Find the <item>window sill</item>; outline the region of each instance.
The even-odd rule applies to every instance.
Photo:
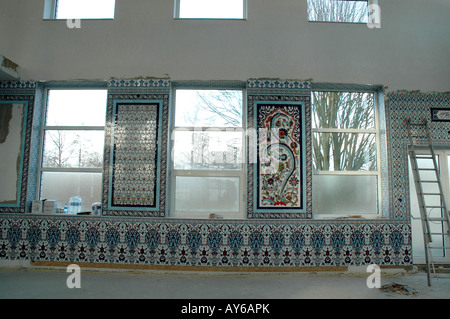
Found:
[[[193,21],[191,20],[204,21],[213,21],[217,20],[222,21],[245,21],[249,20],[246,18],[172,18],[175,20],[188,20]]]
[[[349,220],[373,220],[384,219],[388,219],[388,218],[379,214],[362,214],[358,215],[354,214],[350,215],[336,214],[317,214],[312,218],[315,220],[344,220],[342,221]]]

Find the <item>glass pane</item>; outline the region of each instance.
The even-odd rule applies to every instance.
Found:
[[[103,167],[103,157],[104,131],[75,131],[53,130],[45,130],[43,161],[43,167],[74,168],[99,168]]]
[[[308,21],[337,22],[368,23],[368,4],[367,0],[355,1],[341,0],[343,1],[335,0],[308,0]]]
[[[91,211],[92,204],[96,202],[101,202],[102,182],[102,173],[80,173],[42,172],[41,189],[41,199],[56,200],[58,201],[58,207],[63,209],[65,204],[69,204],[70,196],[77,195],[82,198],[82,212],[87,211]]]
[[[115,6],[115,0],[57,0],[55,18],[58,19],[93,19],[114,18]]]
[[[312,92],[312,128],[334,128],[357,129],[375,129],[374,97],[373,93],[349,92]]]
[[[104,126],[106,118],[107,94],[107,90],[49,90],[48,95],[47,109],[46,126]]]
[[[377,154],[375,134],[339,133],[313,133],[313,166],[315,170],[332,171],[377,171]]]
[[[194,177],[176,176],[176,190],[175,211],[179,213],[184,212],[191,213],[191,217],[202,217],[202,214],[207,217],[211,213],[217,213],[224,217],[230,217],[239,215],[240,208],[239,201],[239,183],[239,177]]]
[[[376,214],[378,211],[378,189],[377,176],[335,175],[314,175],[313,180],[313,209],[316,214],[349,214],[353,215],[366,214]]]
[[[243,132],[211,131],[173,131],[174,143],[174,169],[241,169],[243,161],[242,154],[242,140]]]
[[[214,18],[218,19],[222,18],[235,19],[244,19],[244,4],[243,0],[180,0],[180,7],[179,18]]]
[[[243,95],[241,90],[176,90],[176,103],[175,126],[180,127],[242,127],[242,107]]]

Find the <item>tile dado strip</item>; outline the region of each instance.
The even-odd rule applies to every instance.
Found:
[[[319,222],[303,221],[299,223],[284,221],[219,221],[163,220],[81,217],[56,217],[50,216],[46,219],[34,216],[25,217],[3,217],[0,230],[0,259],[63,262],[74,262],[177,266],[214,266],[267,267],[347,266],[377,264],[381,266],[407,266],[412,264],[411,247],[411,229],[409,224],[390,221]]]

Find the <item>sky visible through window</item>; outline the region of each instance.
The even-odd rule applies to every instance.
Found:
[[[244,0],[179,0],[179,18],[200,18],[223,19],[244,19]]]
[[[55,19],[108,19],[114,18],[115,8],[115,0],[56,0],[57,4],[55,12]]]

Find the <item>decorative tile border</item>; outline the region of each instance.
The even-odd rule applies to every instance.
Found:
[[[139,88],[170,88],[170,79],[160,79],[154,78],[156,79],[112,79],[108,81],[108,87],[111,88],[134,88],[132,87]]]
[[[343,223],[313,222],[292,223],[287,221],[271,222],[236,222],[168,220],[162,221],[143,219],[104,218],[86,217],[50,217],[46,219],[28,216],[23,218],[10,217],[2,219],[0,231],[0,259],[66,262],[75,262],[177,266],[211,266],[268,267],[347,266],[376,264],[382,266],[407,266],[412,264],[411,249],[411,232],[410,225],[404,223],[380,222],[347,222]]]
[[[300,90],[311,90],[311,82],[309,81],[290,80],[286,80],[258,79],[251,79],[247,81],[247,88],[252,89],[286,89],[293,90],[291,89]]]
[[[36,82],[34,81],[0,81],[0,89],[35,89],[36,87]]]
[[[115,113],[113,140],[111,148],[111,158],[112,168],[110,178],[110,191],[109,208],[119,209],[122,207],[129,208],[146,209],[150,208],[159,209],[159,158],[160,150],[158,141],[161,129],[161,117],[162,101],[129,101],[123,102],[115,101]]]

